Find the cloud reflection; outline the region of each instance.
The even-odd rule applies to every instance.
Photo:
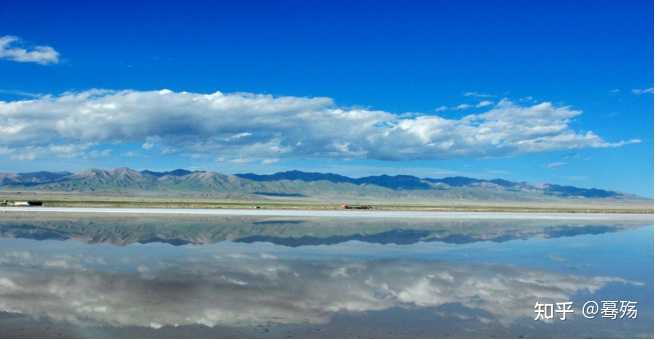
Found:
[[[436,308],[449,304],[460,304],[468,309],[481,311],[503,324],[532,316],[534,301],[568,301],[574,294],[585,291],[592,293],[610,283],[629,283],[619,278],[574,276],[501,265],[469,265],[417,260],[309,259],[281,259],[274,256],[209,256],[205,253],[193,253],[168,262],[136,260],[126,265],[116,257],[95,258],[87,259],[83,252],[61,255],[23,251],[0,252],[0,311],[18,313],[64,321],[80,326],[138,326],[154,328],[185,325],[228,326],[250,326],[272,324],[326,324],[338,313],[356,313],[387,310],[393,308]]]

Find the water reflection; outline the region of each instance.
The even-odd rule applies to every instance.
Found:
[[[251,326],[271,323],[292,324],[297,323],[326,324],[335,313],[380,311],[395,308],[439,307],[449,304],[458,304],[469,309],[483,311],[480,322],[496,321],[505,324],[531,317],[536,297],[543,301],[567,301],[581,291],[592,293],[611,283],[641,285],[615,277],[584,277],[498,265],[459,265],[430,261],[376,260],[337,260],[307,261],[278,259],[273,256],[188,256],[169,263],[154,261],[133,262],[126,268],[110,264],[114,259],[99,257],[90,262],[79,254],[54,257],[28,252],[2,253],[0,285],[0,310],[39,316],[83,326],[139,326],[155,328],[197,324],[213,327],[218,325]]]
[[[408,221],[385,220],[233,218],[179,217],[174,218],[49,215],[32,216],[18,214],[0,216],[0,337],[348,337],[652,337],[652,225],[630,222],[468,221]],[[565,322],[534,322],[534,302],[574,301],[578,304],[589,298],[632,299],[640,302],[640,320],[585,320],[578,313]]]
[[[437,241],[455,244],[463,244],[484,241],[501,242],[520,239],[565,237],[616,232],[643,226],[648,222],[638,221],[611,222],[603,221],[533,221],[499,220],[481,222],[474,220],[431,220],[370,219],[350,220],[323,218],[290,219],[258,217],[196,216],[159,217],[155,216],[125,216],[53,214],[6,213],[0,216],[0,237],[24,238],[36,240],[61,240],[74,239],[89,243],[109,243],[117,245],[125,245],[135,243],[166,243],[177,246],[188,244],[208,244],[228,240],[247,243],[265,242],[294,247],[310,245],[326,245],[337,244],[353,240],[381,244],[413,244],[419,242]]]

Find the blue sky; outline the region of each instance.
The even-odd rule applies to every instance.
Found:
[[[283,1],[279,3],[261,1],[123,4],[5,1],[0,6],[0,123],[0,171],[69,170],[126,166],[138,169],[194,168],[230,173],[249,171],[263,173],[292,169],[335,172],[355,176],[404,173],[436,177],[455,175],[555,183],[614,189],[652,197],[653,189],[653,5],[651,1],[596,2],[455,1],[395,2]]]

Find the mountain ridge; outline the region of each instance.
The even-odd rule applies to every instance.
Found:
[[[392,197],[397,193],[410,197],[491,200],[496,199],[536,199],[543,197],[554,199],[560,198],[595,199],[646,199],[636,195],[610,190],[554,184],[533,185],[526,182],[515,182],[500,178],[486,179],[457,176],[439,178],[421,177],[409,175],[380,175],[355,178],[333,173],[307,172],[296,170],[285,171],[267,175],[244,173],[228,175],[212,171],[177,169],[169,171],[136,170],[124,167],[109,170],[97,169],[88,169],[77,173],[40,171],[27,173],[0,173],[0,190],[22,189],[27,190],[97,192],[161,192],[172,193],[176,192],[248,196],[309,197],[333,196]]]

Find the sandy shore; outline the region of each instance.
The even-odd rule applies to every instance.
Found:
[[[248,209],[178,209],[156,208],[100,208],[30,207],[0,207],[0,212],[61,213],[125,214],[192,215],[243,216],[299,217],[324,217],[347,218],[366,218],[453,219],[511,219],[566,220],[613,220],[653,222],[653,214],[614,214],[592,213],[524,213],[502,212],[440,212],[418,211],[383,211],[369,210],[365,211],[347,210],[328,210],[324,211],[312,210],[286,210],[264,209],[260,210]]]

